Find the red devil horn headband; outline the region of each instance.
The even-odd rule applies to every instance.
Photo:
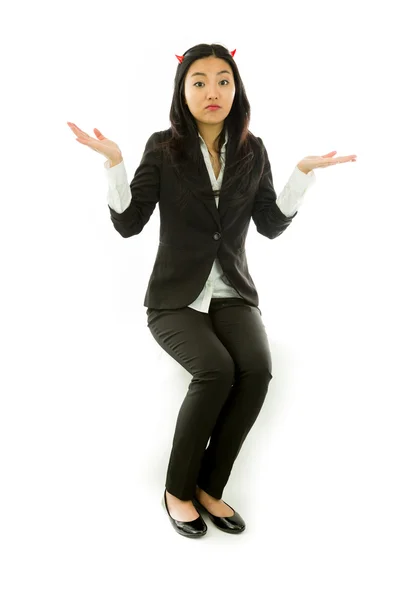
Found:
[[[181,56],[175,55],[180,63],[182,63],[182,62],[184,58],[184,56]],[[231,54],[233,58],[236,52],[236,49],[232,51],[229,53]]]

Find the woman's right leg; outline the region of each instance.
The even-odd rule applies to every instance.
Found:
[[[197,478],[203,454],[222,407],[227,399],[234,381],[235,366],[231,356],[215,333],[209,314],[185,307],[178,309],[147,309],[148,326],[154,338],[161,347],[193,376],[182,404],[178,413],[166,478],[166,485],[168,505],[172,517],[183,520],[192,520],[198,514],[191,501],[195,493]],[[177,516],[171,513],[174,508]]]

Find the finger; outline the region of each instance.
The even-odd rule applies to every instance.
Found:
[[[350,160],[357,158],[357,155],[348,155],[346,156],[338,156],[334,158],[335,161],[339,161],[342,162]]]
[[[68,124],[72,130],[73,128],[74,132],[76,130],[78,131],[79,129],[74,123],[68,122]]]
[[[336,154],[337,151],[333,151],[324,155],[322,155],[322,158],[332,157],[335,153]]]
[[[342,164],[348,162],[356,162],[356,158],[345,158],[341,157],[343,158],[338,158],[334,160],[332,160],[326,163],[327,166]]]
[[[93,128],[95,129],[93,130],[96,136],[101,137],[99,138],[105,139],[105,137],[97,128]]]
[[[75,124],[71,123],[70,126],[77,135],[80,134],[83,136],[89,137],[87,133],[83,131],[78,127]]]

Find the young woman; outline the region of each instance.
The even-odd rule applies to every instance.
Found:
[[[170,115],[171,128],[150,135],[141,162],[129,184],[119,146],[94,129],[96,138],[90,137],[72,123],[68,123],[78,140],[108,158],[104,166],[109,179],[108,204],[112,223],[122,237],[140,234],[158,203],[160,212],[160,239],[156,258],[144,300],[150,332],[161,347],[193,376],[178,414],[166,478],[163,505],[175,530],[186,537],[201,537],[208,527],[199,513],[204,510],[215,525],[224,532],[241,533],[246,525],[240,514],[222,500],[222,495],[239,452],[262,407],[272,375],[271,353],[260,309],[257,291],[248,269],[245,245],[250,219],[260,234],[272,239],[283,233],[296,215],[305,192],[315,179],[313,169],[356,160],[356,155],[334,157],[336,152],[304,158],[297,164],[282,193],[276,197],[268,155],[262,139],[249,132],[250,105],[232,52],[217,44],[200,44],[179,55]]]

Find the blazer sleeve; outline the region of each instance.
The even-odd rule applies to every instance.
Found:
[[[139,234],[149,220],[159,199],[160,193],[160,160],[154,148],[158,140],[158,131],[151,135],[146,144],[144,152],[140,163],[135,172],[130,185],[131,201],[127,208],[121,213],[119,213],[109,206],[110,217],[114,227],[122,237],[127,238]]]
[[[258,190],[256,194],[252,212],[252,218],[259,233],[271,239],[275,238],[282,234],[292,221],[297,214],[297,210],[292,216],[286,216],[280,209],[276,202],[277,198],[273,183],[271,168],[267,152],[261,138],[256,138],[260,141],[264,158],[264,166]]]

